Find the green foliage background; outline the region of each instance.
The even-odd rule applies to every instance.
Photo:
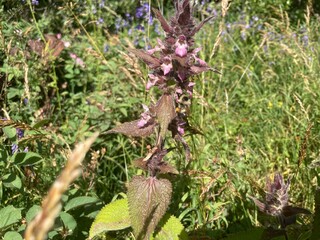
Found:
[[[142,6],[144,2],[132,1],[106,1],[102,7],[102,1],[40,1],[37,6],[30,1],[1,1],[0,62],[0,118],[13,120],[0,133],[0,210],[8,207],[16,213],[9,224],[0,226],[0,236],[14,232],[22,234],[26,225],[34,215],[48,189],[65,164],[69,149],[94,131],[102,132],[83,166],[83,174],[64,196],[64,208],[48,239],[85,239],[94,218],[103,205],[121,196],[126,190],[126,184],[132,176],[143,172],[131,166],[131,161],[146,154],[150,139],[131,139],[121,136],[103,134],[118,123],[136,119],[142,111],[141,105],[157,94],[156,90],[145,92],[148,70],[144,65],[126,51],[127,47],[145,48],[156,43],[156,37],[163,37],[162,33],[157,34],[157,23],[149,24],[147,20],[135,17],[136,8]],[[247,195],[260,195],[265,186],[265,179],[279,170],[285,177],[292,176],[290,199],[295,205],[313,210],[314,194],[319,178],[319,72],[320,41],[319,32],[319,3],[310,1],[308,13],[306,1],[242,1],[234,0],[225,19],[220,18],[221,4],[208,1],[196,5],[196,17],[200,20],[211,14],[216,16],[196,37],[196,46],[202,46],[201,58],[221,71],[221,75],[206,73],[196,79],[195,97],[192,104],[191,123],[202,134],[190,134],[187,139],[191,146],[192,162],[186,167],[182,150],[169,155],[169,160],[182,174],[172,177],[173,197],[169,212],[180,219],[190,236],[203,236],[221,238],[230,233],[237,233],[259,226],[257,210]],[[48,34],[62,34],[62,40],[71,44],[55,60],[49,61],[28,49],[28,40],[42,39]],[[299,219],[299,224],[289,232],[294,239],[309,231],[312,217]],[[167,17],[172,13],[172,1],[150,1],[151,6],[161,9]],[[224,25],[219,48],[212,54],[221,21]],[[72,208],[66,208],[69,202],[84,196],[90,197]],[[20,158],[27,147],[28,164]],[[17,135],[16,128],[22,129],[25,135],[21,138]],[[129,239],[130,232],[114,234]],[[183,148],[172,142],[167,142],[170,147]],[[18,146],[18,153],[12,153],[13,144]],[[134,17],[126,23],[127,13]],[[138,24],[145,29],[135,29]]]

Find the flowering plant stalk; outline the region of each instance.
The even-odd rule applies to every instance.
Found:
[[[160,219],[164,214],[170,202],[172,191],[171,183],[167,179],[158,177],[158,173],[179,173],[176,169],[164,160],[165,157],[169,150],[165,148],[165,142],[168,131],[171,132],[172,138],[179,142],[184,146],[187,162],[190,158],[190,151],[187,143],[183,137],[188,127],[188,112],[179,107],[184,104],[185,107],[189,107],[193,94],[194,83],[191,77],[206,71],[216,71],[203,60],[199,58],[199,53],[201,49],[194,47],[194,36],[211,17],[207,18],[197,25],[192,15],[193,8],[189,0],[175,0],[175,13],[168,23],[158,9],[152,9],[166,35],[164,39],[158,39],[155,47],[146,51],[138,49],[129,49],[130,52],[134,54],[145,63],[147,64],[150,70],[146,87],[147,90],[153,87],[157,87],[161,91],[161,95],[157,102],[149,106],[143,105],[144,111],[139,119],[130,122],[126,122],[112,129],[107,133],[121,133],[129,136],[140,137],[146,137],[155,133],[157,137],[154,145],[144,158],[142,157],[134,161],[135,165],[147,171],[150,177],[134,176],[128,186],[128,199],[131,221],[134,232],[138,239],[146,239],[152,233]]]

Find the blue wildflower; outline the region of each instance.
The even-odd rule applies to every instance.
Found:
[[[144,26],[143,26],[139,24],[134,28],[137,30],[144,31],[145,30]]]
[[[20,139],[24,137],[24,131],[22,129],[18,128],[16,128],[16,132],[18,139]]]
[[[103,18],[99,18],[96,22],[97,25],[99,25],[103,23],[104,22]]]
[[[109,51],[109,46],[106,44],[104,47],[104,51],[105,53]]]
[[[99,4],[99,8],[103,8],[105,5],[105,0],[101,0],[101,2]]]
[[[135,15],[138,19],[143,17],[144,13],[143,11],[143,7],[138,7],[136,10],[136,14]]]
[[[12,154],[16,153],[18,150],[18,145],[16,144],[12,144],[11,148]]]
[[[309,39],[308,35],[303,35],[302,40],[302,42],[304,46],[308,46],[309,40]]]
[[[34,5],[39,5],[39,1],[37,0],[32,0],[31,4]]]

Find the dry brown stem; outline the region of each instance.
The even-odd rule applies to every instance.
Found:
[[[80,175],[81,171],[81,164],[84,158],[90,147],[97,137],[99,133],[95,133],[95,134],[82,143],[79,143],[71,153],[68,159],[67,163],[60,176],[56,180],[51,187],[47,196],[44,200],[42,204],[42,209],[35,218],[31,221],[27,227],[25,234],[25,240],[41,240],[45,239],[48,232],[52,227],[54,223],[55,219],[58,215],[61,209],[61,199],[62,195],[68,188],[71,183]]]

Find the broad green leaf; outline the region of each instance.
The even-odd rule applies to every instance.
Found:
[[[77,197],[72,199],[69,201],[68,202],[65,207],[65,211],[68,211],[72,209],[77,208],[84,205],[89,204],[91,204],[99,201],[99,199],[95,197],[83,196],[79,197]]]
[[[17,222],[21,219],[21,210],[19,209],[17,209],[11,205],[9,205],[4,208],[0,209],[0,229],[8,226]]]
[[[26,214],[26,219],[27,223],[30,223],[33,218],[41,211],[41,207],[38,205],[33,205],[28,211]]]
[[[42,161],[43,160],[41,156],[39,154],[32,152],[18,152],[20,153],[15,153],[12,157],[14,164],[21,166],[32,165],[34,165]]]
[[[10,232],[6,232],[6,234],[4,236],[3,240],[23,240],[22,236],[17,232],[13,231],[8,231]]]
[[[4,133],[7,137],[7,138],[12,139],[14,139],[16,136],[16,130],[15,128],[11,126],[9,126],[2,128],[2,129]]]
[[[22,183],[20,178],[14,173],[9,173],[11,174],[7,174],[2,177],[3,185],[8,188],[16,188],[20,189],[22,187]]]
[[[170,202],[171,198],[172,190],[172,186],[169,180],[165,179],[159,179],[152,177],[147,178],[140,176],[135,176],[131,181],[128,186],[128,198],[129,210],[130,218],[135,235],[137,239],[149,239],[150,236],[155,229],[160,220],[165,213]]]
[[[169,239],[176,240],[187,240],[188,236],[184,229],[184,227],[181,223],[177,217],[171,216],[167,213],[160,222],[161,228],[159,232],[157,232],[155,237],[150,239],[159,240],[165,240]]]
[[[99,212],[94,221],[90,229],[89,237],[90,239],[105,231],[110,231],[119,230],[127,228],[131,226],[128,207],[128,200],[126,199],[121,199],[115,201],[108,204]]]
[[[67,229],[72,231],[77,227],[77,223],[73,216],[65,212],[61,212],[60,215],[60,217],[66,229],[67,227]]]

